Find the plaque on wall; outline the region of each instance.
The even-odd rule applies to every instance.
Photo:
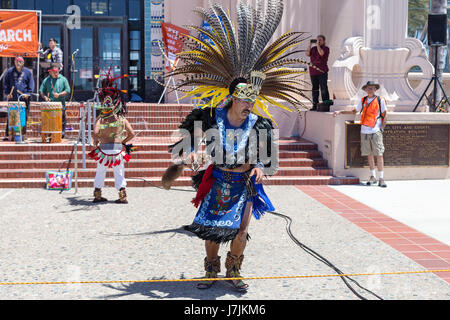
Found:
[[[385,167],[419,166],[449,166],[450,124],[416,123],[399,123],[393,122],[386,125],[383,135],[385,149],[384,158],[384,163]],[[361,141],[360,133],[361,127],[359,123],[350,122],[346,122],[346,141],[345,164],[345,168],[356,167],[364,167],[368,166],[367,157],[361,157]]]

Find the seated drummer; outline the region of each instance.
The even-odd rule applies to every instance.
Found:
[[[66,107],[66,99],[70,93],[70,87],[67,78],[60,74],[58,67],[53,67],[48,70],[49,76],[45,78],[43,82],[40,87],[40,94],[44,101],[49,102],[61,102],[62,106],[62,138],[66,137],[65,136],[66,124],[66,117],[65,113]]]

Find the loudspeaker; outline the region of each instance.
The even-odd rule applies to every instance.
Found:
[[[443,46],[447,45],[447,14],[428,14],[428,46]]]

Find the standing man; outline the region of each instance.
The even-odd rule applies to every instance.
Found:
[[[71,93],[70,88],[68,80],[63,75],[59,74],[59,69],[55,67],[48,70],[49,76],[45,78],[43,82],[40,87],[40,93],[42,98],[47,102],[51,101],[58,102],[62,102],[62,139],[65,135],[66,123],[66,117],[65,113],[66,107],[65,103],[66,101],[66,97]]]
[[[63,57],[63,52],[58,46],[57,48],[57,43],[56,39],[52,38],[49,41],[49,48],[46,50],[42,52],[42,45],[41,43],[39,44],[40,48],[40,57],[46,61],[44,62],[57,63],[61,63],[61,67],[59,68],[59,72],[61,72],[63,68],[62,69]]]
[[[101,103],[99,116],[95,126],[93,138],[93,143],[95,148],[87,155],[98,163],[94,183],[94,203],[107,202],[106,198],[102,197],[102,189],[105,185],[105,179],[108,168],[112,168],[114,173],[115,185],[120,197],[114,202],[124,204],[128,203],[126,190],[125,169],[124,163],[130,160],[133,149],[133,144],[126,144],[135,137],[135,133],[129,122],[125,117],[126,111],[126,104],[122,97],[121,93],[114,82],[119,79],[125,77],[116,78],[112,78],[110,72],[102,82],[102,87],[98,89],[99,98]]]
[[[221,268],[220,247],[230,243],[225,262],[225,273],[228,283],[238,291],[245,292],[249,286],[242,280],[241,271],[248,239],[248,229],[252,215],[258,220],[266,212],[276,211],[262,186],[263,175],[273,175],[278,167],[278,151],[275,141],[276,132],[272,124],[272,117],[263,101],[274,102],[271,97],[278,97],[296,107],[301,104],[295,97],[303,95],[299,72],[286,67],[294,61],[278,54],[296,46],[297,40],[291,40],[297,33],[287,34],[275,41],[275,47],[268,44],[281,20],[285,1],[268,0],[268,9],[264,11],[262,6],[254,6],[242,0],[237,8],[237,16],[245,16],[251,11],[255,19],[238,19],[235,30],[226,9],[215,3],[197,12],[203,17],[206,11],[210,25],[225,25],[226,31],[214,34],[216,46],[206,45],[200,37],[192,37],[193,45],[187,44],[187,50],[179,54],[181,66],[166,76],[183,75],[184,79],[177,84],[177,88],[186,87],[197,87],[187,94],[196,97],[200,106],[187,115],[179,128],[183,138],[170,147],[175,164],[167,169],[163,176],[162,183],[167,190],[182,173],[186,162],[197,168],[195,158],[205,157],[205,169],[193,176],[193,186],[198,191],[192,202],[198,210],[193,222],[184,228],[206,242],[203,262],[206,278],[196,284],[198,289],[208,289],[215,283]],[[247,36],[247,31],[261,29],[252,36]],[[205,153],[197,151],[204,141]],[[211,98],[207,103],[200,102],[205,98]],[[273,19],[264,19],[271,14]],[[241,39],[235,36],[244,34]],[[286,85],[291,82],[299,85]]]
[[[319,102],[319,88],[321,93],[322,98],[322,102],[330,100],[328,88],[327,84],[328,78],[328,73],[329,69],[327,64],[329,56],[330,50],[325,44],[325,40],[326,40],[324,35],[320,35],[315,39],[311,39],[307,49],[306,54],[310,59],[311,64],[319,69],[309,67],[310,76],[312,85],[313,106],[311,110],[317,110],[317,105]]]
[[[271,121],[252,113],[260,88],[252,85],[258,81],[246,83],[246,79],[237,78],[230,86],[228,97],[222,102],[220,107],[199,108],[190,113],[179,127],[195,134],[194,122],[202,123],[201,127],[206,131],[218,127],[218,142],[207,156],[212,156],[211,164],[204,170],[193,177],[193,186],[197,191],[197,195],[192,201],[195,207],[199,209],[193,223],[184,228],[205,241],[206,258],[204,258],[205,278],[216,278],[220,268],[220,260],[219,251],[220,245],[230,242],[230,249],[225,260],[226,278],[241,278],[240,271],[244,257],[244,252],[248,239],[248,228],[252,215],[259,219],[262,214],[267,211],[274,211],[274,207],[265,193],[262,184],[265,168],[272,166],[270,162],[265,164],[262,160],[264,151],[271,158],[272,131],[273,127]],[[169,147],[175,159],[180,147],[186,141],[189,145],[195,140],[195,136],[190,136]],[[241,280],[227,280],[236,290],[244,292],[248,289],[248,285]],[[216,280],[205,280],[197,283],[197,289],[208,289],[214,284]],[[229,137],[236,134],[235,130],[243,130],[243,139]],[[196,155],[187,151],[189,162],[195,162]],[[260,144],[248,138],[253,130]],[[255,162],[250,159],[253,152]],[[212,141],[207,141],[207,145],[211,146]],[[234,149],[236,142],[240,147]],[[259,83],[264,82],[261,77]]]
[[[30,69],[24,67],[24,61],[23,57],[19,56],[14,59],[14,67],[9,68],[4,78],[3,89],[4,95],[7,96],[8,100],[13,100],[17,101],[21,95],[20,100],[25,102],[26,106],[26,112],[25,123],[23,126],[23,130],[22,134],[25,135],[26,133],[26,123],[28,118],[29,112],[30,107],[31,95],[34,89],[34,82],[33,75]],[[4,140],[7,141],[9,134],[8,130],[9,122],[7,121]]]
[[[368,160],[371,174],[367,185],[371,185],[377,183],[375,168],[375,160],[374,158],[376,155],[379,177],[378,183],[380,187],[387,187],[387,186],[384,180],[384,174],[383,170],[384,166],[384,161],[383,154],[385,149],[383,142],[383,132],[386,125],[387,117],[386,118],[387,112],[385,100],[374,93],[380,88],[380,85],[372,81],[368,81],[362,88],[367,94],[356,107],[356,108],[350,111],[335,111],[334,116],[341,114],[355,114],[361,111],[361,156],[368,156]]]

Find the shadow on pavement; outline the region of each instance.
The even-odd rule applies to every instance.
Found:
[[[91,200],[86,200],[85,198],[77,197],[67,197],[68,203],[69,201],[69,206],[78,207],[80,207],[72,210],[66,211],[63,213],[68,212],[83,211],[98,210],[98,207],[102,205],[110,204],[112,202],[111,201],[99,203],[95,203]]]
[[[110,233],[100,232],[100,234],[107,236],[116,236],[120,237],[129,236],[150,236],[162,234],[172,233],[175,235],[176,233],[181,234],[183,234],[193,238],[196,237],[194,234],[184,229],[184,227],[178,227],[180,228],[176,228],[165,230],[156,231],[139,233],[128,234],[116,233]]]
[[[153,299],[184,299],[188,298],[200,300],[215,300],[226,295],[230,295],[235,298],[239,298],[245,295],[245,293],[236,292],[233,288],[222,281],[219,281],[213,285],[210,289],[202,290],[196,288],[196,281],[188,282],[190,281],[182,282],[157,282],[153,283],[149,282],[140,282],[117,285],[104,284],[105,287],[118,291],[117,294],[103,296],[98,298],[105,299],[118,299],[137,294]],[[154,278],[150,280],[164,280],[167,278],[163,277],[161,278]],[[186,279],[182,274],[180,279]]]

